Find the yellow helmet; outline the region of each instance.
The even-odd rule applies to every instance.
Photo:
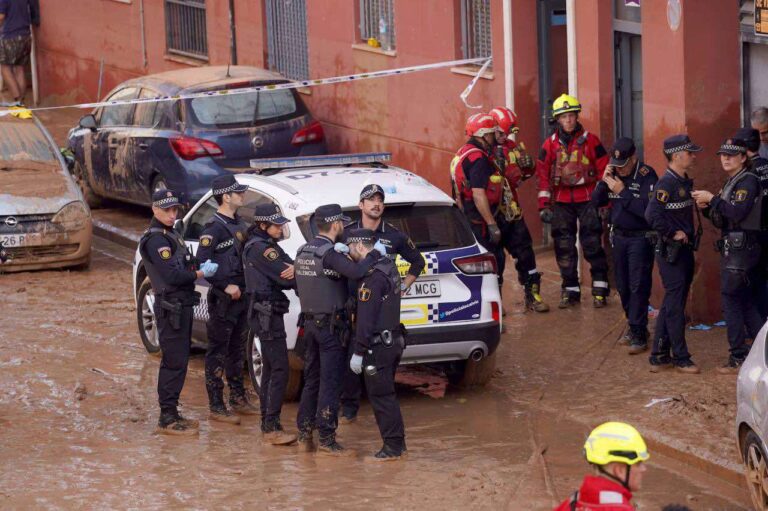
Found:
[[[553,116],[556,117],[562,114],[570,112],[580,112],[582,108],[577,98],[574,97],[567,94],[563,94],[554,100],[552,108],[553,110]]]
[[[584,446],[584,450],[587,461],[593,464],[602,466],[612,462],[622,463],[630,466],[648,460],[649,456],[645,442],[637,430],[629,424],[618,422],[607,422],[594,429],[588,437]]]

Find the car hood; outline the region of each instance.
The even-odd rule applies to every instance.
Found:
[[[67,203],[81,199],[79,191],[69,175],[65,174],[58,162],[16,161],[0,161],[0,215],[14,215],[54,213]]]

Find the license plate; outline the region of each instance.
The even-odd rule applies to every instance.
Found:
[[[434,280],[420,281],[418,280],[411,285],[405,295],[406,298],[414,298],[437,297],[441,296],[441,292],[440,281]]]
[[[9,248],[20,247],[25,246],[29,241],[29,235],[25,234],[10,235],[0,234],[0,243],[2,243],[3,247]]]

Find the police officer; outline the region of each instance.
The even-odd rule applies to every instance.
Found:
[[[579,302],[581,297],[578,269],[577,234],[585,257],[591,266],[593,306],[599,308],[604,307],[609,293],[607,258],[602,246],[602,223],[596,208],[591,203],[591,196],[597,182],[601,180],[609,158],[600,140],[593,133],[587,132],[577,120],[582,107],[576,98],[563,94],[553,102],[553,114],[557,124],[556,132],[544,142],[537,161],[538,191],[540,216],[543,222],[552,224],[552,234],[555,246],[555,253],[562,279],[560,308],[566,308]]]
[[[173,228],[180,206],[179,195],[169,190],[161,189],[153,194],[152,210],[154,215],[149,227],[143,234],[139,242],[139,252],[151,283],[155,298],[155,314],[162,357],[158,377],[158,393],[160,409],[158,432],[166,434],[196,434],[199,422],[183,418],[178,411],[178,401],[185,379],[191,343],[192,309],[199,301],[199,294],[194,291],[196,279],[214,276],[218,265],[208,260],[198,269],[181,236]]]
[[[245,281],[242,263],[242,250],[246,237],[247,226],[237,215],[238,208],[242,206],[247,185],[239,184],[231,173],[215,178],[212,182],[212,193],[219,207],[200,235],[198,253],[199,259],[209,258],[220,265],[216,275],[208,280],[211,285],[207,296],[209,318],[206,325],[208,340],[205,362],[206,387],[209,399],[210,419],[231,424],[240,424],[240,415],[253,415],[259,412],[248,400],[243,383],[243,371],[245,356],[245,334],[247,327],[246,310],[247,304],[242,294],[245,288]],[[226,407],[223,395],[223,378],[225,374],[229,388],[229,402],[231,410]]]
[[[298,250],[295,265],[295,275],[302,313],[304,329],[304,384],[297,416],[300,446],[306,450],[312,450],[312,435],[315,428],[319,430],[319,453],[335,456],[354,455],[353,451],[344,448],[336,440],[336,434],[341,381],[344,374],[347,349],[346,343],[350,327],[345,308],[349,293],[347,279],[356,280],[362,278],[375,262],[373,256],[368,256],[356,264],[343,253],[349,251],[348,247],[338,241],[343,235],[344,223],[349,221],[338,204],[320,205],[315,211],[314,217],[317,227],[318,235]]]
[[[351,256],[356,262],[372,255],[375,262],[373,266],[361,280],[357,289],[357,316],[352,356],[349,365],[351,371],[358,375],[362,373],[365,365],[365,382],[372,408],[384,445],[371,459],[378,461],[395,460],[406,454],[404,427],[401,411],[396,395],[394,377],[405,345],[403,328],[400,322],[400,275],[394,262],[389,258],[380,256],[374,249],[376,233],[369,229],[354,229],[349,232],[347,241],[351,250]]]
[[[704,210],[704,215],[710,219],[714,226],[721,229],[722,237],[716,245],[721,255],[721,297],[730,348],[730,355],[727,363],[717,369],[720,374],[737,374],[751,347],[745,342],[745,334],[754,339],[761,327],[763,322],[757,310],[751,284],[755,277],[760,259],[760,230],[762,207],[762,197],[759,178],[749,169],[746,142],[732,137],[724,141],[718,152],[723,169],[729,177],[717,195],[701,190],[694,191],[692,195],[698,206]]]
[[[10,258],[5,248],[2,243],[1,241],[0,244],[0,264],[7,262]]]
[[[405,294],[413,283],[425,268],[425,260],[408,235],[399,230],[391,224],[383,221],[382,216],[385,209],[385,193],[382,187],[377,184],[369,184],[364,187],[360,194],[359,207],[361,211],[361,220],[345,225],[345,238],[352,230],[363,228],[370,229],[375,232],[378,243],[383,246],[387,254],[393,257],[400,255],[410,266],[400,285],[400,293]],[[350,423],[355,421],[359,408],[362,389],[360,376],[347,370],[342,384],[341,405],[341,423]],[[348,357],[351,358],[353,353],[353,343],[350,343]]]
[[[272,202],[257,205],[254,210],[253,224],[249,229],[249,238],[243,249],[243,259],[249,307],[248,318],[251,330],[260,340],[262,368],[260,391],[261,428],[265,441],[275,445],[288,445],[296,441],[297,437],[284,431],[280,419],[281,409],[289,375],[289,367],[285,328],[283,316],[289,311],[289,301],[283,291],[287,289],[295,289],[294,268],[293,261],[277,242],[283,237],[283,226],[290,221],[282,215],[276,205]]]
[[[655,170],[637,159],[634,141],[623,136],[616,141],[610,151],[611,157],[602,179],[597,185],[592,195],[592,201],[597,208],[611,204],[610,237],[613,249],[613,262],[616,285],[629,326],[628,340],[630,354],[638,354],[647,350],[648,340],[647,320],[649,301],[651,291],[654,250],[652,231],[644,215],[658,178]]]
[[[651,372],[658,372],[663,369],[674,367],[680,372],[692,374],[700,373],[700,369],[694,364],[688,351],[685,336],[685,307],[694,271],[694,251],[697,247],[700,234],[694,227],[694,202],[691,196],[693,182],[686,173],[695,166],[696,153],[703,149],[692,142],[687,135],[674,135],[664,140],[664,154],[668,163],[668,167],[657,183],[645,214],[646,219],[659,236],[656,252],[656,259],[665,292],[662,305],[657,316],[652,354],[650,356]]]

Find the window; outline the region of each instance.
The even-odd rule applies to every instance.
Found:
[[[303,104],[297,103],[293,90],[276,90],[274,91],[254,92],[231,95],[206,97],[187,100],[190,112],[196,126],[228,128],[253,126],[269,122],[275,122],[304,114]]]
[[[288,78],[296,80],[309,80],[308,48],[306,14],[306,0],[267,0],[266,5],[268,60],[269,69],[276,71]]]
[[[6,162],[14,161],[25,161],[58,162],[45,136],[34,122],[30,120],[16,120],[12,118],[6,118],[0,125],[0,159],[5,167],[3,170],[9,170],[13,167]]]
[[[492,55],[491,18],[491,11],[490,0],[462,0],[461,5],[462,13],[462,43],[463,57],[468,59],[473,58],[488,57]]]
[[[131,124],[131,116],[134,108],[134,104],[125,104],[127,105],[106,106],[102,108],[99,114],[99,127],[127,126]],[[138,92],[136,88],[126,88],[117,91],[105,100],[108,101],[114,101],[135,99]]]
[[[214,197],[210,197],[205,203],[201,204],[197,210],[191,216],[188,224],[185,229],[184,238],[189,241],[197,241],[206,224],[209,222],[219,207]],[[249,188],[245,193],[244,204],[238,211],[238,216],[250,227],[253,222],[254,209],[259,204],[273,202],[270,198]],[[290,236],[290,232],[286,224],[283,230],[285,240]]]
[[[369,41],[373,42],[372,46],[380,47],[385,50],[395,50],[395,33],[393,0],[360,0],[360,33],[362,41]]]
[[[174,101],[158,101],[146,103],[136,105],[136,109],[134,115],[134,125],[141,127],[152,128],[170,128],[172,115],[171,111]],[[159,96],[159,94],[149,89],[142,89],[139,98],[153,98]]]
[[[170,53],[208,61],[208,53],[206,23],[206,13],[205,0],[165,0],[165,15],[167,50]]]

